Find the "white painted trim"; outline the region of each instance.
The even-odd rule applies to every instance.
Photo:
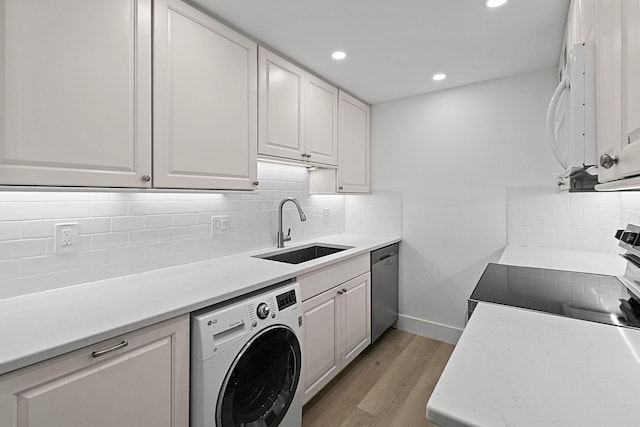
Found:
[[[398,329],[422,336],[434,339],[452,344],[456,344],[460,337],[463,331],[463,329],[450,326],[406,315],[399,315],[398,322]]]

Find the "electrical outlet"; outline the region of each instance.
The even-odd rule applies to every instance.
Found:
[[[230,221],[229,216],[225,215],[220,215],[218,216],[212,216],[212,235],[220,235],[229,233]]]
[[[55,224],[55,253],[68,253],[77,252],[78,240],[78,233],[77,231],[78,223],[64,223],[60,224]]]
[[[329,224],[330,220],[330,209],[326,208],[323,210],[323,214],[324,224]]]

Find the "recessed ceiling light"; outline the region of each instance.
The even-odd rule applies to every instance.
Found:
[[[443,73],[433,74],[432,79],[435,81],[440,81],[445,79],[446,78],[446,74]]]
[[[334,60],[343,60],[346,58],[347,54],[343,51],[336,51],[331,54],[331,55]]]
[[[505,4],[509,0],[487,0],[486,2],[486,6],[490,8],[493,8],[501,6]]]

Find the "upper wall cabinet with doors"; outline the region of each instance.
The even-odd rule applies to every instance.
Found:
[[[154,37],[154,169],[153,186],[165,188],[229,189],[250,190],[256,187],[257,114],[257,44],[216,21],[209,16],[179,0],[157,0],[155,4]]]
[[[337,186],[338,192],[369,192],[370,186],[370,162],[369,158],[370,136],[370,106],[341,91],[339,97],[339,128]]]
[[[640,79],[640,4],[639,0],[612,0],[596,2],[596,59],[598,150],[600,158],[599,177],[600,182],[612,181],[640,174]],[[606,185],[598,189],[608,189]]]
[[[257,45],[180,0],[157,0],[153,2],[153,30],[152,25],[152,0],[0,0],[0,12],[4,15],[0,35],[4,49],[0,55],[0,184],[11,185],[215,189],[254,189],[256,184],[257,114]],[[152,144],[152,90],[154,123]],[[152,36],[154,58],[152,63]]]
[[[1,0],[0,53],[0,185],[23,185],[119,187],[149,187],[151,171],[151,0]]]
[[[370,162],[369,158],[370,136],[370,106],[345,93],[339,90],[338,119],[338,169],[316,168],[310,171],[310,192],[318,194],[345,193],[368,193],[370,189]]]
[[[319,79],[260,46],[259,51],[259,154],[309,163],[333,166],[337,166],[338,148],[337,124],[338,120],[338,89]]]

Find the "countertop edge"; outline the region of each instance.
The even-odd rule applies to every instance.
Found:
[[[0,349],[0,376],[17,370],[154,324],[230,300],[268,287],[318,269],[327,267],[395,243],[403,241],[401,236],[377,236],[362,234],[342,234],[322,237],[289,245],[288,249],[315,243],[337,244],[354,247],[342,252],[296,265],[282,263],[254,258],[257,254],[275,251],[272,247],[173,267],[93,282],[0,300],[0,307],[10,307],[14,310],[0,310],[0,324],[9,324],[5,320],[17,320],[8,317],[17,313],[23,314],[18,307],[41,302],[44,298],[61,299],[60,306],[39,313],[43,318],[67,315],[64,305],[73,305],[68,299],[80,299],[94,291],[110,293],[111,288],[126,288],[133,280],[141,283],[137,286],[131,285],[130,293],[134,294],[128,305],[135,305],[136,301],[153,303],[142,294],[155,286],[171,286],[160,282],[172,280],[170,276],[202,275],[221,267],[223,276],[234,272],[233,265],[237,265],[237,274],[243,273],[240,264],[244,263],[264,268],[264,277],[238,280],[240,284],[237,288],[227,287],[219,291],[212,291],[204,298],[177,302],[172,306],[164,307],[152,312],[144,312],[137,316],[129,313],[120,321],[96,321],[95,326],[82,325],[83,332],[72,333],[60,331],[60,341],[47,337],[52,342],[36,350],[32,340],[38,341],[38,335],[45,336],[45,332],[55,333],[56,323],[45,326],[45,330],[28,326],[35,323],[32,318],[30,324],[20,329],[21,322],[16,323],[17,329],[9,330],[10,337],[2,336],[3,348],[13,348],[12,353],[4,356]],[[195,277],[193,288],[202,293],[202,286],[195,283],[200,277]],[[37,311],[29,306],[22,320],[29,320],[29,311]],[[225,276],[217,280],[224,285]],[[163,293],[171,293],[164,289],[157,289]],[[25,333],[24,340],[16,336]],[[117,312],[113,314],[114,319],[121,313]],[[111,295],[114,303],[117,298]],[[199,270],[194,273],[188,269]]]

